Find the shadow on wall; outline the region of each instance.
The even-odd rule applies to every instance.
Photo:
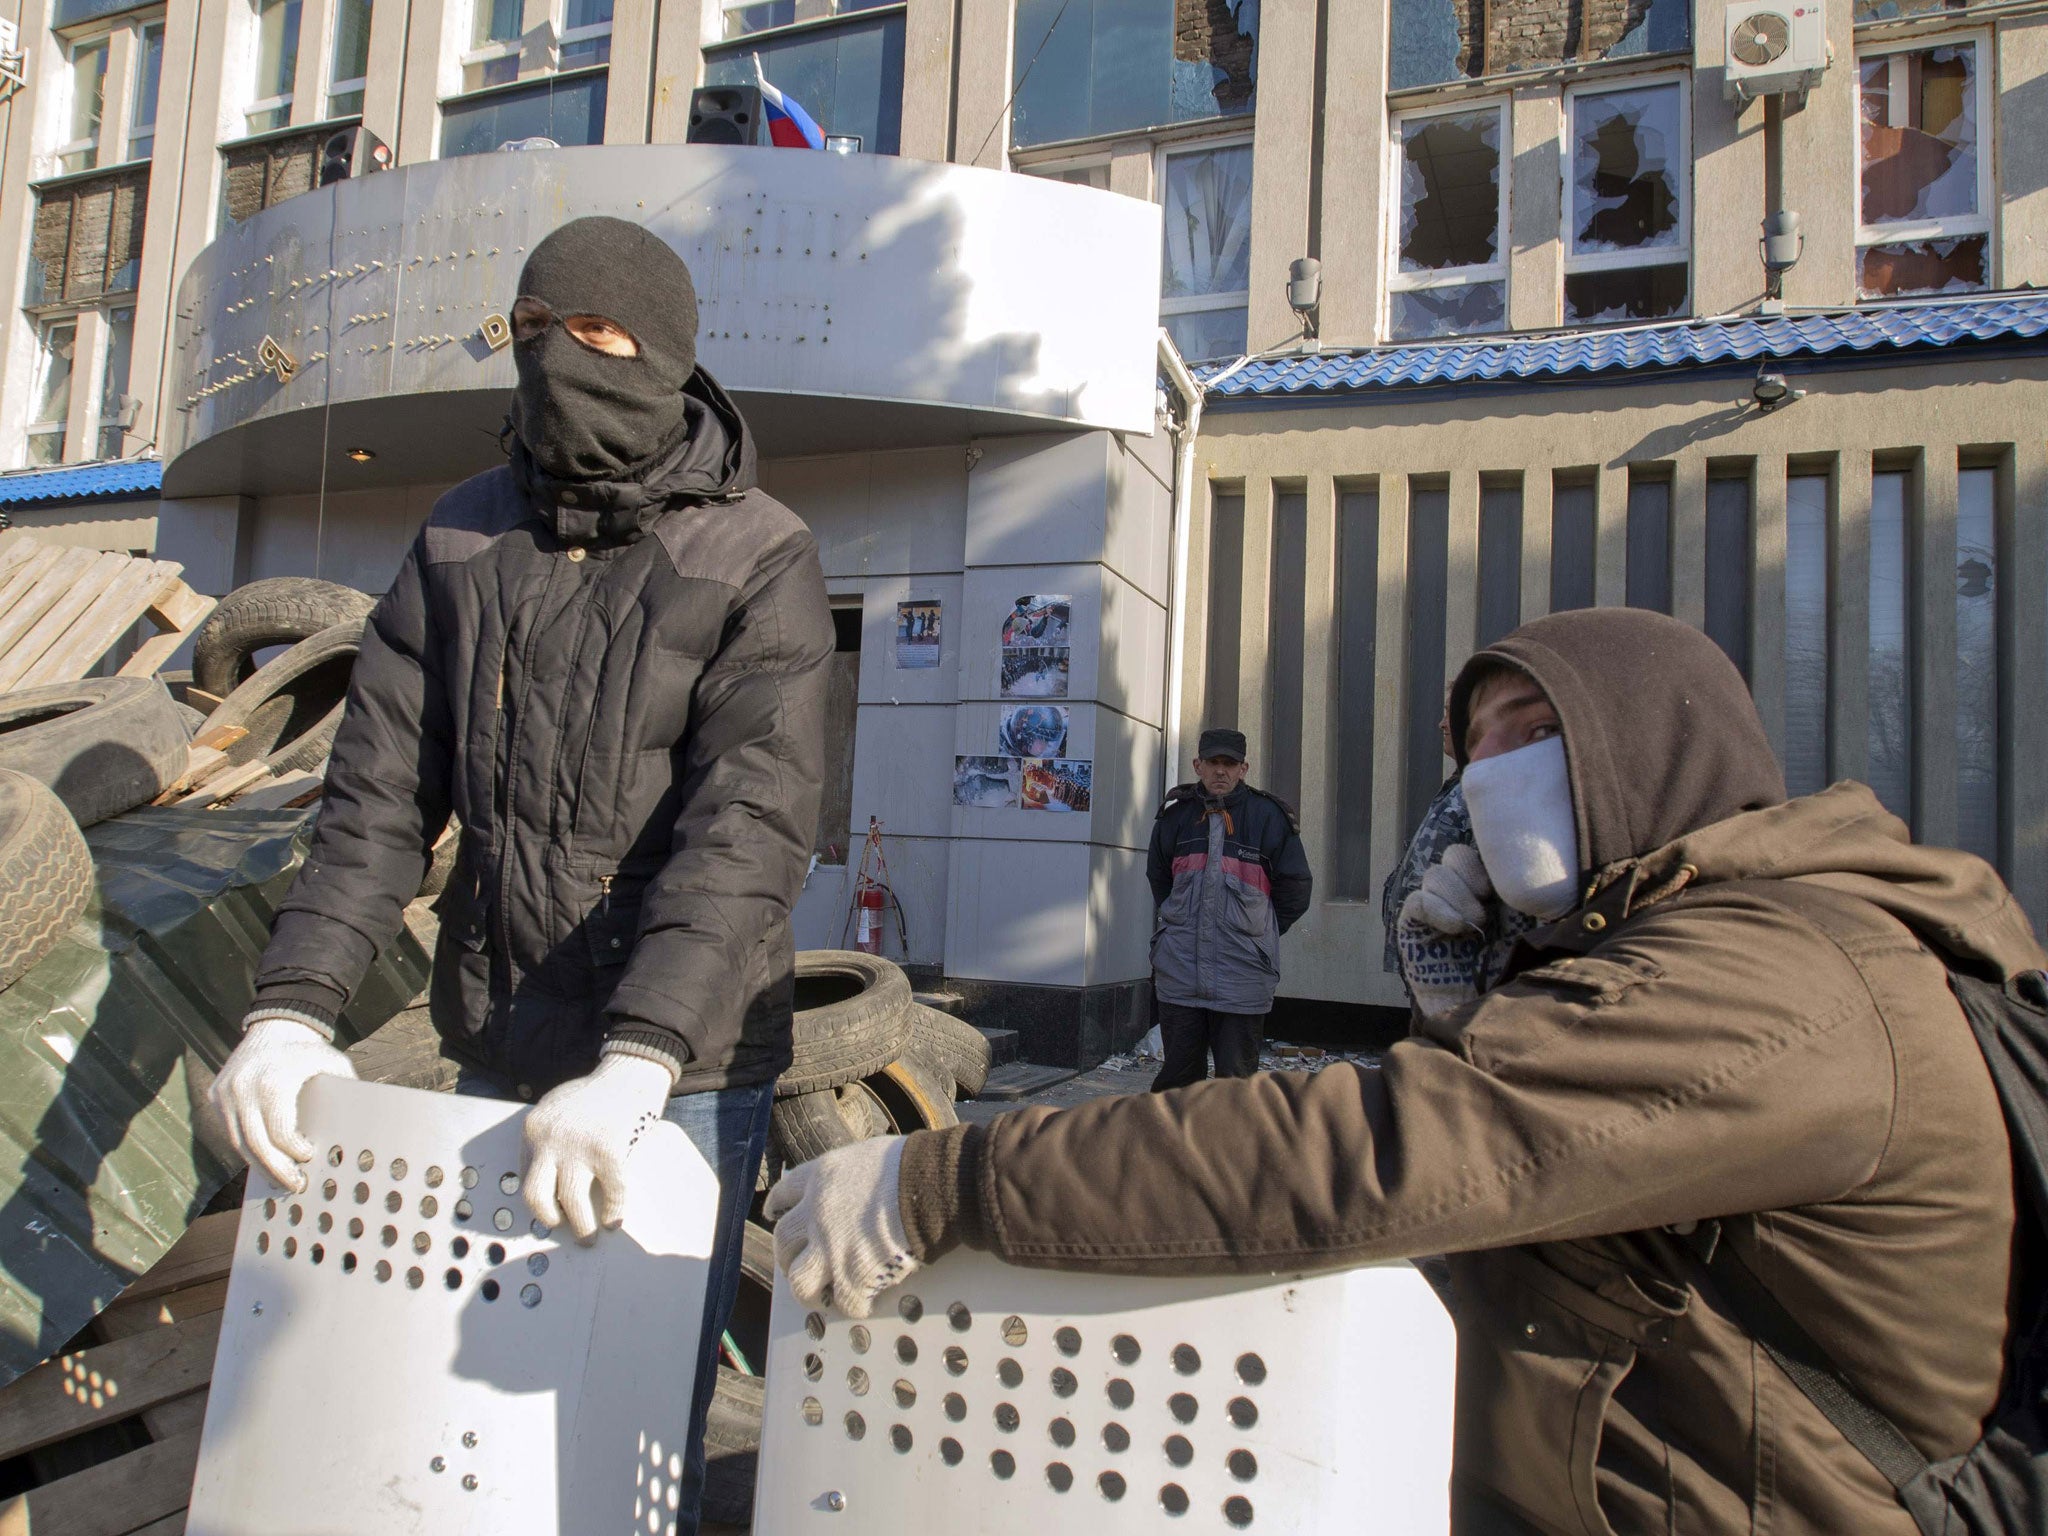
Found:
[[[718,314],[729,305],[756,298],[787,299],[792,313],[785,325],[800,326],[800,345],[815,343],[819,357],[833,344],[888,358],[892,375],[906,386],[914,382],[922,399],[1049,416],[1064,416],[1073,408],[1086,381],[1070,389],[1040,387],[1041,338],[1038,332],[1013,331],[971,338],[976,284],[997,280],[1000,274],[970,272],[961,260],[968,230],[958,205],[951,196],[920,197],[907,187],[897,207],[921,206],[925,210],[893,224],[879,245],[863,253],[865,265],[896,276],[885,312],[857,310],[803,317],[799,310],[813,294],[774,292],[772,285],[791,270],[786,262],[768,260],[757,247],[742,249],[734,260],[692,261],[692,275],[705,318],[698,349],[715,375],[723,342],[753,340],[719,328]],[[660,233],[664,215],[683,202],[715,197],[720,180],[742,181],[736,169],[647,213],[641,222]],[[687,262],[692,251],[679,247]]]

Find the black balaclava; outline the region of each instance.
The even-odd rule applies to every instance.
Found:
[[[513,343],[518,379],[512,411],[513,427],[539,470],[559,482],[629,480],[672,450],[687,429],[684,387],[695,369],[698,310],[693,281],[685,263],[665,242],[635,223],[602,216],[576,219],[553,232],[532,250],[521,273],[518,296],[539,299],[557,318],[538,336]],[[597,352],[570,337],[561,320],[576,314],[600,315],[628,331],[639,345],[637,357],[619,357]]]
[[[1590,873],[1644,854],[1735,814],[1780,804],[1786,797],[1783,776],[1743,677],[1719,646],[1701,631],[1664,614],[1629,608],[1574,610],[1531,621],[1476,654],[1459,674],[1448,707],[1461,769],[1472,687],[1489,665],[1504,662],[1531,675],[1557,710],[1575,806],[1582,868]]]

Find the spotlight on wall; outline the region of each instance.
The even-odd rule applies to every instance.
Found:
[[[1761,411],[1768,412],[1803,397],[1806,392],[1802,389],[1792,388],[1782,373],[1767,370],[1761,365],[1752,386],[1752,399]]]
[[[1289,305],[1303,325],[1303,338],[1313,344],[1319,335],[1319,308],[1321,284],[1320,262],[1315,257],[1303,257],[1293,261],[1290,265],[1287,293]]]
[[[346,457],[355,463],[367,463],[373,461],[377,455],[371,450],[364,447],[355,447],[346,451]]]

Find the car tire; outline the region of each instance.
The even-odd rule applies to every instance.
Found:
[[[326,759],[342,719],[350,678],[360,647],[363,623],[358,619],[337,623],[298,643],[265,665],[227,696],[208,718],[207,740],[240,727],[248,733],[223,748],[230,762],[238,765],[261,760],[276,774],[300,770],[317,771]]]
[[[911,1036],[908,1054],[945,1071],[955,1086],[957,1098],[971,1099],[980,1093],[991,1069],[992,1056],[988,1039],[977,1029],[954,1016],[921,1004],[914,1004],[911,1019]]]
[[[721,1364],[718,1368],[716,1389],[708,1412],[704,1440],[706,1463],[701,1508],[702,1518],[708,1522],[744,1527],[751,1525],[759,1447],[765,1406],[765,1382],[761,1377],[748,1375]]]
[[[884,1106],[865,1082],[857,1081],[832,1088],[776,1099],[771,1109],[770,1136],[784,1167],[806,1162],[828,1151],[890,1132],[890,1122]]]
[[[0,989],[4,989],[44,958],[88,905],[94,888],[92,858],[76,822],[57,795],[39,780],[19,771],[0,770],[0,887],[9,898],[0,904]]]
[[[796,954],[792,1063],[776,1082],[778,1098],[824,1091],[870,1076],[901,1055],[909,1040],[911,991],[903,970],[887,960],[858,951],[810,950]]]
[[[338,623],[365,620],[376,600],[370,595],[336,583],[297,576],[259,580],[237,588],[221,599],[194,637],[192,683],[207,693],[223,699],[256,673],[255,654],[269,646],[296,644]]]
[[[51,684],[0,695],[0,767],[28,774],[54,791],[79,827],[90,826],[153,800],[184,774],[189,756],[186,724],[166,689],[156,679],[114,677]]]

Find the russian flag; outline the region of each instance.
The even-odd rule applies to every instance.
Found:
[[[754,60],[758,84],[767,118],[772,142],[776,147],[825,149],[825,135],[815,121],[801,105],[767,80],[756,53]]]

